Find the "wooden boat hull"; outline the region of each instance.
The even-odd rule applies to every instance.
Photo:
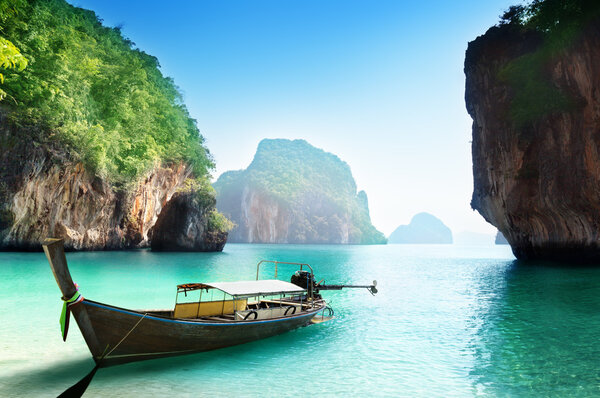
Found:
[[[101,366],[107,366],[142,360],[206,351],[249,342],[283,333],[310,324],[312,319],[322,308],[316,309],[289,317],[258,321],[234,322],[217,322],[213,323],[197,320],[173,319],[120,308],[86,299],[72,307],[73,314],[96,362],[100,361],[104,354],[110,353],[101,360]],[[88,320],[91,327],[91,333],[86,327]]]
[[[86,299],[75,302],[78,293],[67,266],[62,239],[48,239],[44,242],[43,247],[64,300],[75,301],[68,307],[74,317],[95,361],[101,367],[142,360],[206,351],[249,342],[283,333],[310,324],[312,318],[325,308],[325,302],[294,315],[262,320],[234,321],[212,321],[205,319],[188,319],[174,318],[160,315],[160,311],[145,312],[125,309]]]

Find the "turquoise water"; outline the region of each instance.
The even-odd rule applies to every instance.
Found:
[[[380,293],[373,297],[365,290],[324,291],[336,313],[335,320],[241,346],[186,356],[130,364],[99,370],[85,396],[111,397],[146,396],[212,396],[271,397],[304,395],[325,396],[567,396],[600,396],[600,269],[537,264],[525,265],[515,261],[508,247],[465,247],[444,245],[330,246],[258,245],[227,244],[223,253],[153,253],[148,251],[67,253],[71,272],[84,297],[128,308],[170,308],[174,303],[176,283],[254,279],[258,260],[304,261],[314,266],[317,279],[332,283],[367,283],[376,278]],[[72,323],[67,342],[62,342],[58,321],[61,305],[59,292],[43,253],[0,253],[0,396],[56,396],[88,372],[94,364],[76,325]]]

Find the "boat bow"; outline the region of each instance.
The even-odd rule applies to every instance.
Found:
[[[74,305],[85,301],[78,291],[77,287],[73,281],[68,267],[64,250],[64,241],[61,239],[47,238],[42,245],[57,283],[62,294],[61,299],[65,302],[60,320],[63,339],[66,339],[70,312],[72,312],[82,334],[95,360],[98,361],[101,356],[103,351],[96,335],[86,308],[84,305]]]

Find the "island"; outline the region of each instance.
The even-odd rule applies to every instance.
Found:
[[[498,245],[508,245],[509,243],[504,236],[499,230],[495,238],[495,244]]]
[[[401,225],[394,230],[388,239],[388,243],[393,244],[449,244],[453,243],[452,231],[438,218],[426,212],[416,214],[408,225]]]
[[[253,243],[346,244],[386,244],[386,238],[371,224],[367,196],[364,191],[357,192],[357,188],[349,166],[335,155],[314,147],[304,140],[264,139],[259,144],[253,160],[246,170],[224,172],[213,185],[217,193],[217,209],[236,225],[229,234],[229,242]]]
[[[214,164],[195,121],[191,117],[173,80],[162,75],[157,58],[141,51],[116,28],[104,27],[94,12],[73,6],[62,0],[33,2],[14,2],[2,17],[0,64],[6,67],[0,77],[0,230],[0,250],[42,250],[41,243],[47,237],[63,238],[67,250],[100,250],[148,247],[152,239],[158,243],[155,247],[161,250],[222,250],[230,223],[215,209],[215,193],[208,181]],[[196,230],[192,236],[186,236],[189,224],[160,222],[163,209],[168,210],[169,218],[180,209],[187,213],[180,216],[194,221]]]

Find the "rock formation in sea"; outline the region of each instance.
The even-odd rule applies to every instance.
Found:
[[[319,243],[342,244],[385,244],[385,237],[371,225],[366,192],[358,192],[349,166],[335,155],[314,147],[304,140],[264,139],[259,145],[253,161],[246,170],[224,172],[213,185],[217,192],[217,208],[237,225],[229,234],[230,242],[265,243]]]
[[[598,18],[586,19],[594,13],[575,14],[580,20],[567,24],[559,18],[543,29],[532,27],[518,20],[492,28],[469,44],[465,59],[466,91],[465,96],[467,109],[472,118],[472,145],[474,188],[471,206],[504,235],[518,259],[548,259],[574,261],[600,261],[600,109],[600,23]],[[538,18],[528,22],[542,21]]]
[[[227,220],[215,210],[214,191],[208,182],[214,164],[194,119],[190,115],[173,80],[162,75],[157,58],[142,51],[117,28],[105,27],[94,12],[73,6],[64,0],[48,1],[13,1],[1,11],[2,67],[0,77],[0,220],[0,250],[41,250],[41,242],[48,237],[64,238],[68,250],[99,250],[147,247],[152,238],[161,243],[159,249],[221,250],[226,239]],[[194,193],[211,200],[185,200],[186,196],[175,194],[182,191]],[[180,220],[181,224],[173,227],[166,218]],[[165,220],[155,227],[156,221]]]
[[[495,238],[495,244],[498,245],[508,245],[509,243],[504,236],[499,230]]]
[[[14,142],[10,151],[3,151],[0,155],[0,250],[41,250],[40,242],[47,237],[65,238],[65,247],[69,250],[105,250],[149,247],[149,232],[159,218],[163,209],[168,210],[173,215],[171,200],[175,193],[183,187],[192,173],[190,167],[183,163],[155,167],[129,186],[118,188],[86,170],[82,163],[70,158],[69,154],[57,147],[51,147],[30,145],[30,141],[18,139],[22,132],[11,128],[0,118],[0,142]],[[214,202],[204,207],[187,206],[185,210],[193,212],[197,228],[206,230],[209,214],[215,209]],[[207,236],[204,246],[197,238],[193,247],[197,250],[221,250],[227,238],[226,233]],[[174,240],[178,237],[173,229],[156,229],[154,236],[158,241],[164,233]],[[180,235],[187,236],[181,229]]]
[[[426,212],[416,214],[408,225],[401,225],[392,232],[388,239],[388,243],[393,244],[451,244],[453,241],[451,230],[438,218]]]

